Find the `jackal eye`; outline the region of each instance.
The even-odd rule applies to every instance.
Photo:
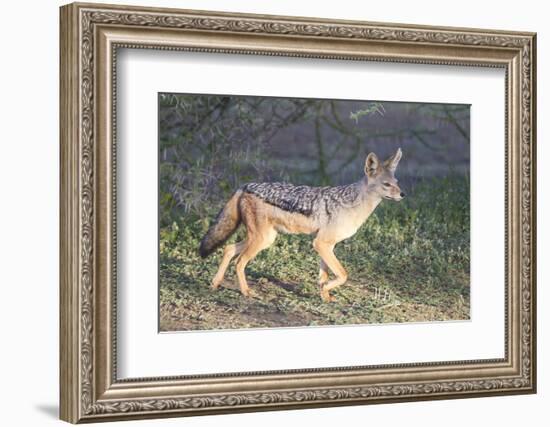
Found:
[[[385,187],[389,187],[392,185],[388,182],[384,182],[383,184]]]

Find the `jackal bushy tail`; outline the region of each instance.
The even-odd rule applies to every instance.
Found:
[[[202,258],[204,258],[208,256],[229,239],[238,227],[241,221],[241,217],[238,205],[242,192],[241,190],[237,190],[219,213],[214,223],[203,238],[200,244],[199,251]]]

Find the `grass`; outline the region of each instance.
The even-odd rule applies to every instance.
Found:
[[[337,245],[334,252],[349,273],[349,281],[334,291],[336,302],[322,303],[317,282],[319,258],[311,246],[312,236],[279,235],[274,245],[259,254],[247,267],[247,278],[256,295],[251,298],[242,297],[236,284],[233,265],[228,270],[224,284],[217,292],[210,289],[209,284],[217,269],[221,256],[221,250],[203,261],[197,254],[198,245],[215,213],[207,219],[190,215],[160,230],[160,327],[163,331],[249,328],[320,325],[328,325],[457,320],[469,319],[470,307],[469,273],[470,269],[469,184],[465,177],[453,177],[422,182],[409,189],[410,196],[399,203],[384,201],[353,237]],[[239,229],[231,241],[243,238],[243,230]]]

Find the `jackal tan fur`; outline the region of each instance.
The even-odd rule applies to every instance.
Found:
[[[348,185],[333,187],[320,187],[300,186],[284,183],[249,183],[239,188],[233,195],[218,215],[215,222],[201,241],[199,251],[202,257],[206,257],[227,241],[241,223],[246,227],[246,238],[238,243],[227,245],[224,249],[222,260],[212,283],[214,289],[218,288],[224,279],[224,275],[232,259],[236,257],[236,272],[240,289],[243,295],[250,296],[251,292],[245,276],[245,267],[260,251],[269,247],[275,240],[278,233],[305,234],[313,236],[313,247],[321,258],[319,278],[320,291],[322,299],[328,302],[334,299],[330,291],[346,282],[348,274],[333,252],[335,245],[343,240],[352,237],[383,199],[399,201],[404,197],[394,174],[402,155],[400,148],[392,156],[383,162],[372,152],[367,156],[364,170],[366,175],[357,182]],[[329,281],[329,272],[333,273],[335,277]]]

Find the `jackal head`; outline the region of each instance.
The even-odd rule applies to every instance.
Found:
[[[402,152],[400,147],[393,155],[383,162],[379,161],[378,157],[372,152],[367,156],[365,164],[365,173],[368,177],[368,181],[367,185],[369,190],[377,194],[382,198],[397,201],[402,200],[405,195],[398,185],[398,181],[395,177],[394,174],[398,164],[402,156]]]

